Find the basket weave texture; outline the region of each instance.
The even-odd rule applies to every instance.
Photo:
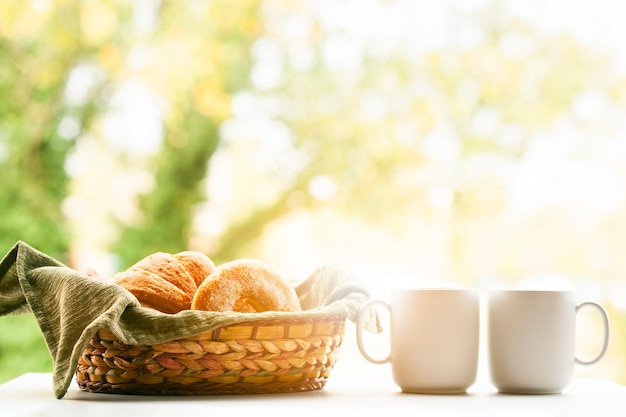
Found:
[[[188,338],[152,345],[128,345],[123,343],[110,331],[103,329],[99,330],[81,356],[76,373],[76,380],[81,390],[102,393],[150,395],[194,395],[283,393],[313,390],[323,388],[337,359],[344,332],[345,314],[337,316],[290,318],[242,322],[228,327],[222,327]]]

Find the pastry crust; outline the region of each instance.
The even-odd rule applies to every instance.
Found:
[[[210,258],[203,253],[196,251],[183,251],[174,255],[182,265],[185,270],[192,278],[196,284],[197,288],[216,268],[216,266]]]
[[[191,309],[214,311],[258,312],[267,311],[302,311],[295,291],[291,285],[279,275],[268,267],[264,262],[254,259],[240,259],[220,265],[198,288],[193,299]]]
[[[142,306],[153,308],[166,313],[176,313],[183,310],[189,309],[198,285],[216,268],[213,262],[203,253],[186,251],[175,255],[159,252],[147,256],[126,270],[113,275],[113,282],[125,288],[136,296]]]

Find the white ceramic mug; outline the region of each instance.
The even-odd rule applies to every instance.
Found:
[[[476,290],[462,289],[404,289],[391,291],[390,305],[380,300],[373,300],[363,306],[357,318],[356,326],[358,347],[364,358],[375,364],[391,363],[393,380],[403,392],[448,394],[465,392],[475,381],[477,372],[479,339],[479,295]],[[368,316],[368,310],[376,306],[383,306],[389,310],[390,324],[390,351],[386,358],[376,359],[368,354],[363,343],[362,331],[364,318]]]
[[[489,361],[491,380],[500,392],[522,394],[543,394],[558,393],[570,383],[575,364],[590,365],[600,360],[607,350],[609,338],[609,320],[607,312],[600,304],[590,301],[577,304],[573,292],[567,291],[502,290],[490,292],[488,300],[488,323]],[[604,330],[601,349],[597,356],[589,360],[582,360],[576,357],[575,350],[576,313],[585,307],[592,307],[598,310],[602,319]]]

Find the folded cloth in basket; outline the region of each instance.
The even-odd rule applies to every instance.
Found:
[[[142,307],[132,294],[120,286],[92,278],[67,266],[19,240],[0,262],[0,316],[33,313],[41,330],[53,361],[53,386],[56,397],[62,399],[71,383],[80,355],[99,328],[108,328],[124,343],[132,345],[150,345],[192,336],[220,327],[246,321],[280,318],[317,317],[336,315],[343,315],[354,322],[360,308],[370,297],[361,280],[355,272],[341,265],[329,265],[320,267],[295,287],[304,312],[268,312],[258,313],[216,312],[185,310],[173,315]],[[380,328],[374,313],[366,324],[367,329],[378,332]]]

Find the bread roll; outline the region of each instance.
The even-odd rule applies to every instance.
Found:
[[[192,309],[214,311],[260,312],[267,311],[302,311],[294,289],[290,284],[260,260],[250,259],[240,259],[220,265],[215,270],[198,288],[192,302]]]
[[[152,254],[144,258],[126,270],[113,275],[113,282],[125,288],[136,296],[142,306],[156,309],[165,313],[176,313],[183,310],[190,309],[193,298],[198,286],[215,268],[213,261],[201,252],[185,251],[174,255],[161,252]]]

